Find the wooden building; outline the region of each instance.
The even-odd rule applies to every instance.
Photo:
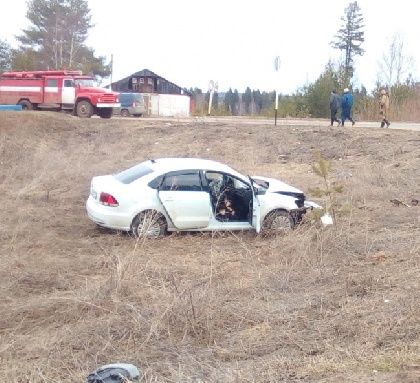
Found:
[[[192,106],[190,93],[179,86],[171,82],[151,71],[147,69],[144,69],[120,80],[112,83],[111,86],[112,90],[121,93],[139,93],[143,94],[145,101],[145,115],[152,116],[164,116],[189,117]]]

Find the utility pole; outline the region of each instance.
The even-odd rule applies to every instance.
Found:
[[[209,99],[209,103],[208,116],[210,116],[211,112],[212,101],[214,92],[218,92],[218,83],[213,81],[214,80],[210,80],[208,87],[208,90],[210,95]]]
[[[278,105],[278,99],[277,84],[275,87],[275,125],[277,125],[277,121]],[[279,71],[280,65],[281,64],[280,57],[278,56],[276,56],[274,61],[274,65],[276,73]],[[277,81],[275,81],[275,83],[276,85]],[[276,75],[276,80],[277,80],[277,76]]]

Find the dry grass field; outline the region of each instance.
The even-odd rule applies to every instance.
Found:
[[[87,374],[104,364],[119,362],[133,363],[143,372],[143,382],[261,383],[282,382],[355,383],[418,383],[420,377],[420,132],[353,127],[335,128],[308,126],[275,126],[271,124],[241,124],[239,120],[218,122],[141,119],[80,119],[57,113],[29,112],[0,112],[0,193],[2,197],[0,223],[0,382],[65,383],[85,382]],[[305,191],[309,198],[325,206],[327,199],[309,193],[324,183],[312,170],[318,152],[333,164],[327,180],[333,185],[342,185],[342,192],[334,192],[336,225],[324,228],[310,219],[286,237],[262,237],[254,233],[174,234],[160,240],[137,240],[125,234],[97,228],[86,216],[85,207],[91,176],[116,172],[146,159],[167,156],[198,156],[223,161],[245,173],[278,177]]]

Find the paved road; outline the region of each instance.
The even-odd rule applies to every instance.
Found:
[[[327,120],[277,120],[277,126],[286,125],[293,125],[316,126],[327,126],[328,128],[330,122]],[[392,122],[389,129],[410,130],[420,131],[420,123],[402,122]],[[359,127],[368,128],[380,128],[380,123],[376,122],[356,121],[355,128]],[[351,127],[351,122],[345,122],[345,126]],[[274,125],[274,119],[271,123]]]
[[[188,118],[168,117],[143,117],[144,119],[159,120],[164,121],[169,123],[174,122],[181,122],[210,123],[228,123],[241,124],[264,125],[270,125],[274,126],[275,124],[274,118],[259,118],[237,117],[220,117],[214,116],[206,117],[195,118],[193,117]],[[277,119],[277,126],[304,126],[329,127],[329,120],[323,119]],[[401,130],[411,130],[420,131],[420,123],[404,122],[391,122],[390,130],[394,129]],[[356,121],[354,128],[360,127],[367,128],[380,128],[380,123],[378,122]],[[351,123],[347,121],[344,127],[350,127]]]

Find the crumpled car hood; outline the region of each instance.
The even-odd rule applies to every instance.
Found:
[[[272,178],[257,176],[252,176],[251,178],[257,181],[260,180],[267,182],[269,185],[267,192],[285,192],[298,193],[305,194],[301,190],[294,187],[286,183],[276,179]]]
[[[260,180],[266,182],[269,186],[266,193],[275,193],[287,195],[293,195],[293,198],[301,198],[303,203],[306,208],[317,209],[322,209],[322,207],[315,202],[306,200],[306,198],[303,191],[286,183],[276,179],[272,178],[257,176],[253,176],[252,179],[257,182]]]

